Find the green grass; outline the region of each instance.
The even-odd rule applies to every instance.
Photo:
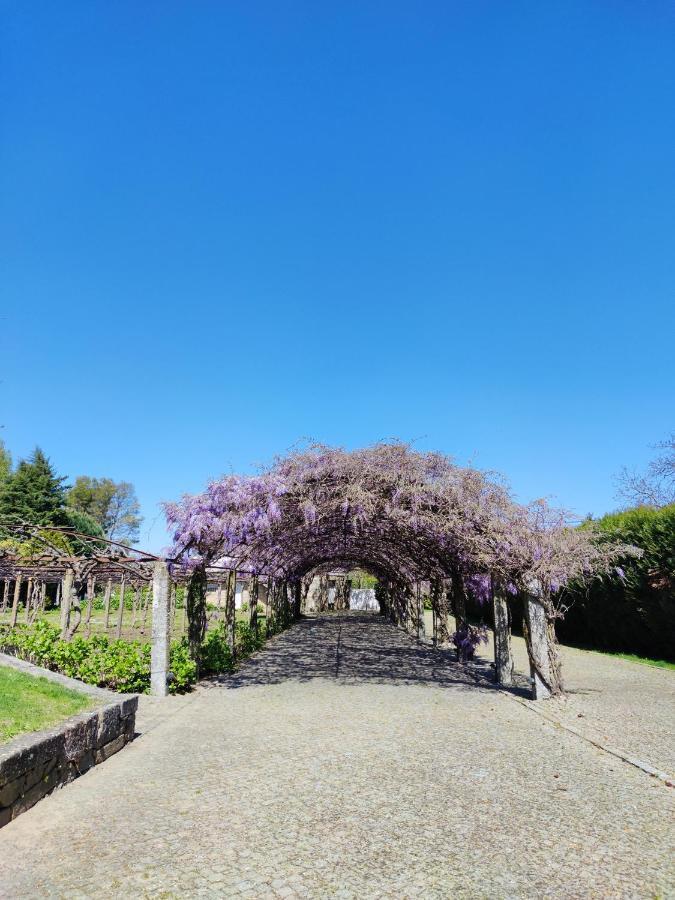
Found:
[[[613,652],[609,651],[594,651],[602,654],[649,666],[672,670],[675,670],[675,663],[664,660],[660,660],[643,657],[634,654]]]
[[[31,676],[7,667],[0,667],[0,744],[20,734],[42,729],[54,724],[94,704],[93,698],[62,686],[45,678]]]

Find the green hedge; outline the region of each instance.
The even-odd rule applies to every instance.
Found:
[[[561,642],[597,649],[631,653],[658,659],[675,660],[675,504],[659,509],[642,507],[607,515],[595,523],[605,533],[624,542],[633,544],[643,549],[644,555],[641,559],[627,558],[618,563],[624,574],[597,579],[585,586],[572,586],[565,591],[564,600],[572,604],[564,619],[557,624],[556,631]]]

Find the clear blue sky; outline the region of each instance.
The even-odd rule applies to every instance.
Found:
[[[0,2],[0,230],[1,278],[0,433],[16,458],[41,444],[61,472],[127,479],[135,483],[146,517],[141,544],[152,550],[165,542],[158,502],[196,489],[223,471],[248,469],[306,436],[351,447],[395,436],[503,471],[521,500],[547,495],[580,514],[615,508],[613,476],[622,465],[642,466],[675,422],[673,347],[675,284],[675,13],[670,2],[331,2],[5,2]]]

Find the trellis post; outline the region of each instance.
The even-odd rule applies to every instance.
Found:
[[[125,582],[125,577],[123,576],[120,583],[120,595],[117,620],[116,636],[118,640],[121,639],[122,633],[122,627],[124,611],[124,600],[126,583]]]
[[[14,586],[13,600],[11,612],[10,627],[13,629],[16,625],[21,587],[22,577],[21,572],[16,575]]]
[[[62,585],[61,604],[61,639],[64,640],[67,638],[70,618],[70,611],[72,600],[72,595],[74,583],[74,572],[72,568],[68,568],[65,573]]]
[[[107,633],[109,627],[110,604],[112,589],[112,579],[108,577],[106,584],[104,596],[104,627]]]
[[[167,563],[159,559],[153,566],[152,599],[152,634],[151,657],[151,693],[155,696],[166,696],[168,692],[167,679],[170,662],[170,626],[169,603],[170,578]]]
[[[91,620],[95,586],[95,577],[91,574],[87,580],[86,596],[87,600],[86,615],[85,623],[87,631],[87,636],[90,636],[91,632]]]
[[[28,625],[30,620],[30,614],[34,582],[33,578],[29,578],[27,586],[26,598],[25,603],[24,618],[25,624]]]
[[[503,594],[503,589],[498,581],[492,578],[491,586],[493,603],[494,633],[495,678],[497,683],[503,685],[512,685],[513,676],[513,662],[511,650],[511,639],[508,604]]]

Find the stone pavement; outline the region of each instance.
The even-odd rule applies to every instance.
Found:
[[[0,830],[0,896],[5,897],[525,897],[666,897],[675,895],[672,789],[545,720],[489,684],[487,663],[465,670],[374,616],[345,614],[305,620],[275,639],[233,678],[216,680],[188,697],[145,701],[139,721],[143,735],[123,751]]]

